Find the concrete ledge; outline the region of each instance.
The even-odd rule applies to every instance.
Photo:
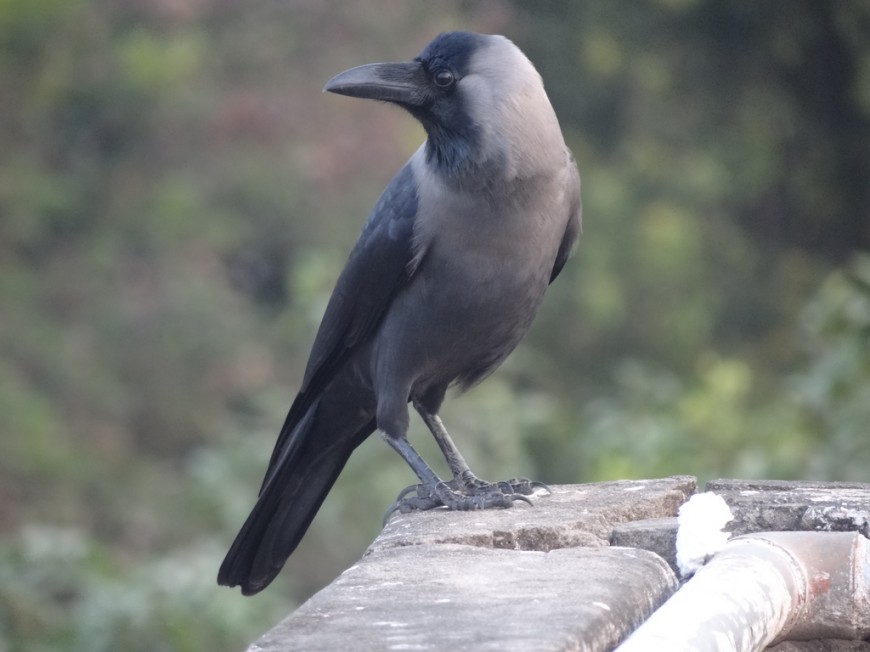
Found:
[[[577,485],[559,485],[551,488],[551,496],[538,492],[532,498],[534,505],[516,504],[512,509],[469,512],[456,512],[440,509],[426,512],[394,515],[366,554],[383,548],[425,544],[456,543],[488,548],[546,551],[577,546],[597,547],[610,545],[611,531],[619,524],[646,519],[675,516],[680,506],[696,491],[697,481],[690,475],[662,479],[619,481]]]
[[[249,651],[308,650],[504,650],[608,652],[621,642],[677,590],[679,584],[672,569],[677,509],[697,490],[695,477],[681,476],[662,479],[556,486],[550,495],[536,494],[533,508],[520,503],[511,509],[456,513],[447,510],[395,515],[360,560],[250,647]],[[770,530],[857,531],[867,536],[870,519],[870,484],[716,480],[706,487],[724,497],[736,518],[727,528],[737,534]],[[776,652],[870,651],[870,643],[862,641],[820,640],[782,643],[769,649]]]
[[[678,586],[674,572],[660,556],[641,549],[609,547],[613,528],[626,522],[675,516],[681,504],[696,491],[696,478],[684,476],[661,479],[555,486],[550,495],[536,493],[533,507],[519,504],[510,509],[458,513],[442,509],[394,516],[360,561],[251,646],[250,651],[307,650],[518,650],[571,650],[595,652],[612,648],[650,615]]]
[[[857,531],[870,539],[870,485],[862,483],[830,482],[743,480],[716,480],[707,483],[705,490],[715,492],[723,497],[735,515],[735,520],[725,528],[736,535],[765,531]]]
[[[859,641],[851,641],[835,639],[824,639],[826,640],[808,641],[793,641],[784,642],[768,648],[768,652],[870,652],[870,643]]]
[[[625,548],[566,548],[549,552],[492,550],[457,544],[427,544],[400,548],[381,548],[343,573],[335,582],[312,598],[251,648],[260,652],[286,650],[326,651],[345,650],[399,650],[560,651],[564,650],[591,651],[609,649],[642,622],[676,589],[677,581],[668,565],[652,552]]]

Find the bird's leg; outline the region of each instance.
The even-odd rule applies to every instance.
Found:
[[[445,427],[439,416],[428,411],[419,403],[415,401],[414,406],[434,437],[448,464],[454,477],[455,484],[465,492],[472,492],[497,487],[504,494],[513,495],[517,494],[530,495],[538,488],[549,489],[544,483],[523,478],[516,478],[495,483],[490,483],[476,476],[470,469]]]
[[[453,475],[453,481],[457,489],[468,491],[486,486],[488,483],[478,477],[473,473],[444,426],[439,416],[428,411],[418,402],[414,401],[414,406],[435,439]]]
[[[480,478],[473,473],[450,436],[439,416],[426,409],[421,402],[415,400],[413,404],[435,439],[446,460],[453,475],[453,481],[446,483],[450,488],[470,494],[484,492],[497,488],[505,495],[530,495],[538,488],[545,488],[549,493],[549,488],[543,483],[523,478],[516,478],[495,483],[490,483]],[[400,499],[406,495],[416,490],[419,495],[421,487],[413,486],[405,489],[400,495]]]
[[[531,503],[524,495],[506,494],[499,490],[491,491],[476,491],[472,493],[459,493],[439,478],[411,445],[405,436],[393,436],[382,431],[383,438],[409,465],[421,481],[421,485],[413,487],[417,490],[417,495],[411,496],[408,490],[402,492],[396,502],[388,511],[384,519],[385,523],[393,512],[398,511],[405,513],[415,510],[426,510],[445,505],[448,509],[464,511],[496,507],[510,507],[514,501],[520,500]]]

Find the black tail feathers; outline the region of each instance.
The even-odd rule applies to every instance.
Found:
[[[252,595],[262,590],[271,583],[299,543],[353,450],[374,430],[374,422],[348,423],[348,413],[317,414],[320,401],[316,401],[289,433],[282,433],[278,444],[284,443],[283,449],[277,448],[255,506],[238,534],[220,568],[217,579],[220,585],[240,586],[243,594]]]

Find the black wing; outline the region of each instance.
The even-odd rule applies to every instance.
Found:
[[[571,156],[570,161],[570,171],[571,195],[569,203],[570,216],[556,258],[549,282],[552,283],[559,274],[571,254],[574,245],[582,230],[582,209],[580,195],[580,179],[576,164]]]
[[[267,483],[286,446],[291,445],[291,434],[321,393],[357,346],[365,342],[380,322],[397,291],[409,281],[414,256],[413,229],[418,203],[417,184],[409,162],[393,179],[382,194],[369,217],[332,293],[312,348],[300,391],[290,409],[273,452],[263,485]]]

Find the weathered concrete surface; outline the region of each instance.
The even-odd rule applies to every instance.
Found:
[[[618,524],[645,519],[675,516],[679,508],[696,490],[697,480],[690,476],[678,476],[662,479],[605,482],[589,484],[553,486],[551,496],[538,492],[532,498],[534,506],[517,503],[512,509],[458,512],[441,509],[421,513],[399,514],[393,517],[370,548],[369,552],[391,547],[437,543],[457,543],[489,548],[547,551],[560,548],[581,546],[596,547],[609,545],[611,532]]]
[[[647,551],[623,548],[565,548],[546,552],[488,549],[456,544],[427,544],[402,547],[378,547],[252,646],[250,652],[363,650],[488,651],[555,651],[603,652],[612,648],[647,617],[673,592],[677,584],[674,574],[661,558]]]
[[[532,496],[535,505],[516,504],[512,509],[463,512],[443,510],[395,515],[360,561],[249,648],[253,651],[301,650],[565,650],[594,652],[610,650],[643,620],[677,587],[674,573],[659,556],[643,550],[609,547],[611,532],[619,524],[635,520],[673,516],[697,487],[695,477],[681,477],[552,487],[552,493]]]
[[[682,476],[657,480],[627,481],[553,487],[553,495],[535,494],[533,508],[520,503],[508,510],[453,512],[445,510],[395,515],[360,561],[249,648],[258,652],[285,650],[563,650],[601,652],[612,649],[672,593],[677,583],[668,563],[674,564],[677,509],[697,489],[694,477]],[[851,530],[870,535],[870,484],[717,480],[705,488],[722,495],[736,516],[727,529],[736,535],[771,530]],[[786,642],[769,649],[773,652],[870,652],[870,642],[825,640],[805,642]]]
[[[806,641],[787,641],[767,648],[767,652],[870,652],[870,642],[833,639],[824,639],[826,640]]]
[[[725,529],[737,535],[764,531],[857,531],[870,539],[870,484],[837,482],[774,481],[716,480],[707,483],[705,491],[714,491],[725,499],[735,516],[735,520],[728,524]]]
[[[870,539],[870,485],[861,483],[781,481],[716,480],[708,483],[704,490],[716,492],[725,499],[736,518],[725,527],[733,536],[764,531],[857,531]],[[622,523],[614,528],[610,540],[611,545],[633,547],[649,550],[662,556],[679,575],[675,559],[677,518],[656,518]]]
[[[666,561],[679,577],[679,571],[676,560],[676,536],[679,525],[677,517],[664,517],[647,519],[619,524],[612,531],[610,539],[610,545],[617,546],[639,548],[656,553]]]

